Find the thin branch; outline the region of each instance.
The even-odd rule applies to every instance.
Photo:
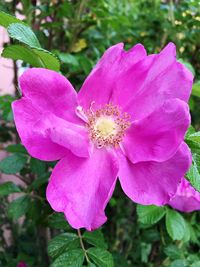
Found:
[[[78,234],[80,241],[81,248],[83,249],[87,263],[90,263],[90,261],[87,254],[87,250],[85,248],[83,241],[82,235],[80,229],[77,229]]]

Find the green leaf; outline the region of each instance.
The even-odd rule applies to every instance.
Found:
[[[174,261],[173,261],[170,266],[171,267],[186,267],[187,265],[186,260],[182,259],[178,259]]]
[[[141,261],[145,263],[149,262],[148,261],[149,256],[152,248],[152,244],[141,242]]]
[[[200,267],[200,261],[195,261],[197,262],[192,263],[190,267]]]
[[[166,247],[164,249],[165,254],[171,259],[173,260],[180,259],[183,255],[183,254],[182,250],[177,247],[177,246],[171,244]]]
[[[23,23],[24,25],[24,22],[20,20],[13,16],[10,16],[12,15],[6,13],[2,11],[0,11],[0,25],[6,28],[12,23]]]
[[[10,45],[3,49],[2,56],[6,58],[10,58],[14,60],[21,60],[35,67],[42,67],[53,70],[58,71],[59,71],[60,67],[60,63],[58,59],[55,55],[48,51],[41,48],[37,48],[19,45]]]
[[[33,189],[35,190],[39,188],[48,182],[50,174],[47,172],[44,173],[44,174],[36,178],[28,188],[28,190],[29,192],[33,190]]]
[[[29,196],[25,195],[18,198],[12,202],[10,204],[8,210],[8,215],[13,219],[17,219],[24,215],[28,210],[29,208],[30,203],[30,199]]]
[[[200,81],[197,81],[197,82],[193,84],[192,91],[192,95],[199,97],[200,97]]]
[[[71,228],[64,217],[64,214],[62,213],[53,213],[53,214],[49,216],[48,221],[49,226],[53,228],[58,229],[69,230]]]
[[[97,230],[95,231],[90,232],[86,231],[85,232],[83,235],[83,239],[85,239],[88,243],[97,247],[104,248],[106,249],[107,248],[107,244],[105,242],[104,237],[101,231],[102,230]]]
[[[193,162],[189,170],[186,175],[187,178],[193,187],[199,192],[200,192],[200,175],[197,164],[197,155],[193,154]]]
[[[31,28],[23,24],[19,23],[13,23],[9,25],[7,29],[8,32],[10,37],[23,43],[27,45],[32,47],[41,48],[41,46],[36,36],[32,30],[31,29]]]
[[[58,55],[60,59],[63,63],[70,64],[68,65],[72,66],[70,65],[77,66],[79,65],[78,61],[75,56],[71,55],[72,54],[63,53],[59,53],[59,55]]]
[[[5,196],[10,194],[11,193],[21,192],[20,188],[12,182],[5,182],[7,183],[0,184],[0,196]]]
[[[175,210],[167,209],[166,218],[166,225],[167,231],[170,236],[173,240],[179,240],[183,239],[185,232],[185,227],[186,229],[185,222],[185,221],[183,217],[176,211]]]
[[[44,162],[34,158],[31,158],[30,163],[30,165],[31,171],[39,176],[45,174],[46,168],[46,164]]]
[[[42,67],[43,65],[43,64],[40,59],[33,51],[30,47],[26,47],[18,44],[16,45],[12,45],[5,47],[2,53],[2,57],[14,59],[12,60],[22,60],[27,63],[31,65],[31,66],[38,67]]]
[[[152,205],[149,206],[137,205],[137,214],[140,222],[144,224],[149,224],[151,225],[156,223],[165,215],[166,211],[165,207],[161,207]]]
[[[91,248],[87,250],[89,256],[94,262],[97,266],[102,267],[114,267],[114,264],[112,254],[111,254],[107,251],[101,248]]]
[[[85,56],[80,56],[79,60],[80,64],[84,71],[86,75],[90,72],[92,68],[92,64],[91,60],[87,59],[89,58]]]
[[[96,265],[90,262],[89,262],[87,266],[88,267],[96,267]]]
[[[200,132],[196,132],[191,134],[188,136],[189,139],[196,142],[200,142]]]
[[[23,153],[27,154],[27,151],[23,145],[19,144],[11,144],[13,145],[9,145],[6,147],[6,151],[13,153]]]
[[[73,249],[75,250],[71,250],[60,255],[51,265],[51,267],[82,267],[82,266],[84,259],[84,253],[82,249]]]
[[[12,174],[20,172],[23,168],[26,163],[27,159],[27,157],[25,155],[21,154],[16,154],[9,156],[5,158],[1,161],[0,162],[0,170],[4,173],[8,174]]]
[[[185,137],[187,139],[191,138],[190,137],[190,135],[191,135],[196,132],[195,131],[195,130],[193,126],[191,124],[187,131]]]
[[[62,234],[57,236],[50,241],[48,247],[48,252],[50,256],[54,258],[57,257],[67,250],[70,249],[74,249],[79,247],[79,239],[77,235],[72,233],[64,233]]]
[[[52,53],[46,50],[42,49],[40,49],[32,48],[31,50],[39,57],[43,64],[43,68],[44,66],[45,68],[57,71],[61,70],[60,69],[60,63],[57,57]]]
[[[190,224],[185,220],[185,232],[183,237],[183,241],[186,243],[190,240],[191,234],[190,228]]]

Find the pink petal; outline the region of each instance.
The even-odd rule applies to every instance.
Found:
[[[58,163],[53,171],[47,190],[47,198],[52,208],[56,211],[65,213],[66,218],[73,228],[79,229],[83,227],[88,230],[92,230],[101,226],[106,221],[106,217],[104,213],[104,210],[113,192],[118,171],[118,163],[113,154],[103,149],[95,149],[91,157],[92,158],[79,158],[69,152],[67,156]]]
[[[171,198],[168,204],[175,209],[179,210],[183,212],[191,212],[196,210],[200,210],[200,193],[196,191],[184,177],[183,177],[174,196]]]
[[[17,100],[12,103],[12,108],[13,110],[16,127],[22,142],[30,154],[32,156],[42,160],[48,160],[53,161],[64,157],[67,152],[67,149],[53,142],[49,137],[44,134],[43,129],[39,130],[39,129],[35,130],[35,123],[39,120],[41,116],[41,112],[35,108],[30,100],[26,98],[22,98],[19,100]]]
[[[89,139],[88,130],[84,126],[72,123],[60,118],[49,112],[44,112],[41,116],[39,120],[34,124],[34,132],[40,132],[45,136],[49,137],[51,141],[57,144],[67,148],[73,153],[78,156],[83,157],[88,157],[89,155],[90,140]]]
[[[151,55],[141,60],[120,77],[116,77],[117,81],[115,89],[112,96],[111,101],[120,106],[131,115],[133,119],[140,119],[145,117],[164,101],[168,99],[177,98],[187,102],[191,92],[193,77],[192,73],[183,65],[175,60],[176,53],[174,44],[170,43],[157,55]]]
[[[77,99],[76,101],[77,96],[75,91],[69,81],[65,77],[58,73],[51,70],[40,68],[32,68],[25,71],[19,80],[20,87],[24,96],[30,99],[33,105],[37,110],[41,112],[46,111],[50,111],[59,117],[71,121],[75,121],[79,120],[75,114],[75,109],[77,105]]]
[[[90,108],[92,102],[95,102],[96,105],[103,105],[109,102],[114,89],[115,90],[119,77],[123,76],[124,72],[132,66],[147,55],[143,46],[139,44],[135,46],[127,52],[123,50],[123,42],[118,44],[111,47],[106,51],[101,59],[97,64],[85,81],[78,95],[78,100],[80,105],[86,109]]]
[[[191,154],[189,149],[185,143],[182,143],[180,147],[174,156],[170,159],[166,161],[161,163],[157,162],[142,162],[133,164],[127,159],[123,156],[121,157],[120,166],[119,177],[122,188],[126,195],[130,198],[135,202],[145,205],[163,205],[169,202],[170,198],[174,195],[177,189],[177,186],[180,181],[182,176],[186,173],[191,163]]]
[[[135,121],[127,131],[123,143],[124,150],[129,159],[134,163],[141,161],[157,161],[161,162],[166,160],[173,156],[182,142],[187,129],[190,123],[190,117],[188,105],[184,102],[178,99],[166,100],[163,105],[157,109],[144,119],[137,121]]]

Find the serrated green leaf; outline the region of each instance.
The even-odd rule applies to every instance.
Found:
[[[185,227],[186,229],[185,222],[185,221],[183,217],[178,212],[174,210],[168,209],[166,215],[166,225],[167,231],[170,236],[173,240],[179,240],[183,239],[185,232]]]
[[[19,45],[11,45],[3,49],[2,56],[6,58],[10,58],[14,60],[21,60],[29,64],[34,67],[41,67],[57,71],[59,71],[60,67],[60,63],[58,59],[55,55],[48,51],[41,48],[37,48]]]
[[[12,23],[23,23],[24,25],[24,22],[11,15],[6,13],[2,11],[0,11],[0,25],[6,28]]]
[[[165,215],[166,211],[165,207],[161,207],[152,205],[147,206],[137,205],[137,214],[140,222],[144,224],[149,224],[151,225],[156,223],[160,220],[161,220],[164,215]]]
[[[200,174],[198,169],[197,160],[197,155],[193,154],[193,162],[189,170],[186,175],[187,178],[193,187],[199,192],[200,192]]]
[[[9,25],[7,29],[8,32],[10,37],[23,43],[31,47],[40,48],[41,48],[41,46],[36,36],[32,30],[31,29],[31,28],[23,24],[19,23],[13,23]]]
[[[40,49],[32,48],[32,51],[39,57],[43,64],[43,68],[44,67],[51,70],[59,71],[60,69],[60,63],[57,57],[52,53],[46,50],[42,49]]]
[[[29,208],[30,200],[29,196],[25,195],[24,195],[11,202],[8,209],[8,213],[9,217],[13,219],[17,219],[24,215],[28,210]]]
[[[27,158],[24,154],[14,154],[5,158],[1,161],[0,162],[0,169],[3,173],[10,174],[19,173],[17,172],[21,171],[25,164],[26,164]]]
[[[87,250],[88,254],[88,255],[94,262],[97,266],[102,267],[114,267],[114,263],[113,259],[112,254],[111,254],[107,251],[101,248],[91,248]]]
[[[82,249],[73,249],[75,250],[71,250],[62,254],[57,258],[56,259],[51,265],[51,267],[82,267],[82,266],[84,259],[84,253]]]
[[[79,239],[77,235],[72,233],[64,233],[62,234],[57,236],[50,241],[48,247],[48,254],[52,257],[54,258],[57,257],[67,250],[70,249],[74,249],[79,247]]]
[[[5,182],[7,183],[0,184],[0,196],[6,196],[10,194],[11,193],[21,192],[20,188],[12,182]]]
[[[107,244],[105,242],[104,237],[101,231],[102,230],[97,230],[95,231],[90,232],[86,231],[85,232],[83,235],[83,239],[87,241],[88,243],[97,247],[104,248],[106,249],[107,248]]]

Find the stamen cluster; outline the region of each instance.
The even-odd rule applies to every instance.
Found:
[[[120,111],[119,107],[110,103],[108,104],[107,104],[103,107],[94,111],[93,111],[91,107],[90,110],[86,111],[86,115],[88,120],[86,126],[89,130],[90,138],[99,148],[107,146],[111,146],[118,147],[119,144],[122,140],[125,134],[125,131],[129,128],[131,124],[130,120],[130,116],[128,113]]]

